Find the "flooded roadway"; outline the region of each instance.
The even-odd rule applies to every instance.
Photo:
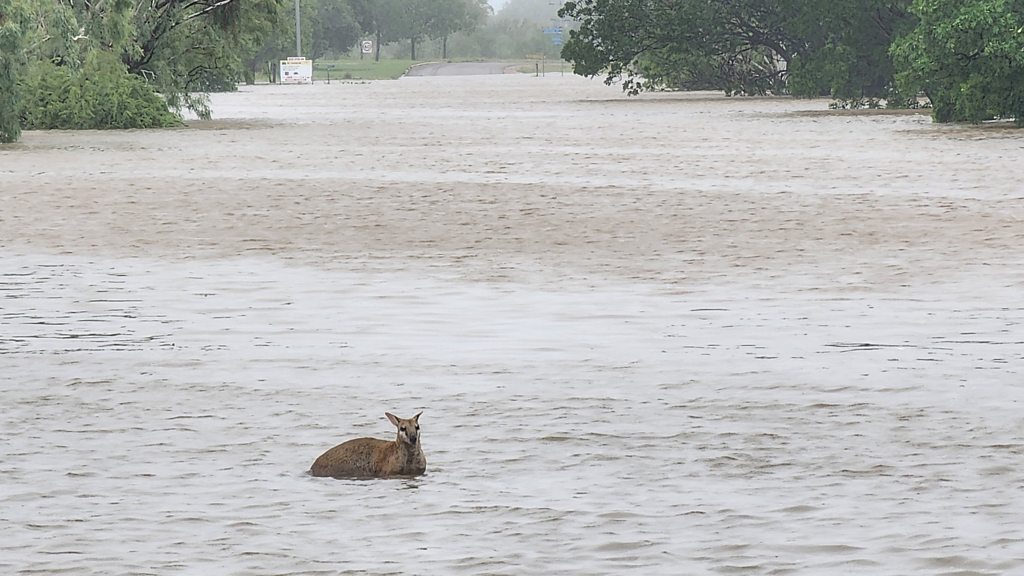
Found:
[[[1007,129],[932,126],[926,117],[824,115],[825,102],[667,94],[626,99],[614,88],[576,78],[509,75],[246,89],[213,99],[218,120],[169,131],[27,133],[22,144],[0,148],[0,504],[0,567],[5,573],[460,574],[1010,574],[1024,569],[1024,415],[1024,199],[1023,136]],[[383,411],[407,416],[419,411],[429,474],[416,480],[336,481],[304,474],[317,454],[348,437],[393,435]]]

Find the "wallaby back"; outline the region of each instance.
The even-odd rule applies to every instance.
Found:
[[[315,460],[310,470],[312,476],[342,478],[347,477],[362,478],[400,476],[413,476],[425,473],[426,463],[420,444],[418,419],[421,413],[409,419],[402,419],[386,412],[387,417],[397,428],[396,440],[391,442],[372,438],[360,438],[347,441],[328,450]]]

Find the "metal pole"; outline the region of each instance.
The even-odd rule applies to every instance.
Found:
[[[295,56],[302,56],[301,35],[300,12],[300,0],[295,0],[294,4],[295,6],[296,51]]]

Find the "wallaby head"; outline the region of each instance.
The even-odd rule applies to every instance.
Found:
[[[420,427],[418,423],[418,419],[422,413],[422,411],[413,417],[408,419],[403,419],[386,412],[385,414],[391,423],[398,429],[397,436],[397,441],[414,447],[419,445],[419,433]]]

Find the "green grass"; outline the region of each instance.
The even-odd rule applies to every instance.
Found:
[[[361,60],[357,59],[319,60],[314,61],[314,80],[318,82],[326,81],[329,73],[330,81],[398,79],[413,65],[429,62],[425,60],[414,61],[403,59],[383,59],[379,62],[375,62],[371,56]],[[509,60],[509,64],[515,66],[519,73],[535,74],[535,60]],[[559,59],[550,59],[545,61],[546,74],[560,73]],[[564,69],[567,73],[571,72],[570,64],[564,64]]]
[[[517,72],[524,74],[535,74],[539,71],[548,74],[572,74],[572,69],[571,64],[555,58],[556,59],[548,59],[542,62],[539,60],[531,60],[528,62],[521,62],[516,65]]]
[[[353,59],[331,60],[318,60],[314,62],[314,81],[326,81],[329,73],[331,81],[358,80],[371,80],[394,79],[401,77],[409,67],[415,63],[411,60],[382,60],[378,62],[374,61],[372,57],[368,57],[363,60]]]

